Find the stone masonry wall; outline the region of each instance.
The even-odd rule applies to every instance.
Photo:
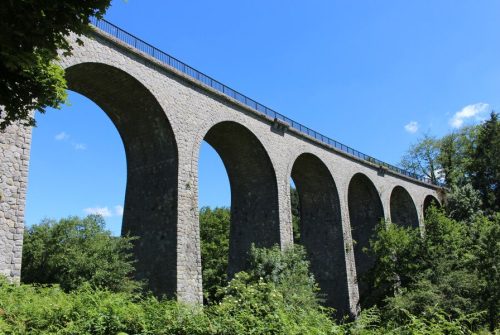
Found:
[[[7,128],[4,132],[0,132],[0,274],[6,277],[13,282],[19,282],[21,271],[22,249],[24,226],[24,220],[25,200],[27,188],[28,169],[31,139],[31,129],[16,125]]]

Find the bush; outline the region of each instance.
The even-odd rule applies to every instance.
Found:
[[[100,335],[117,334],[121,335],[132,334],[210,334],[208,320],[199,308],[191,307],[171,301],[159,301],[150,295],[144,297],[124,292],[112,292],[83,285],[79,289],[66,293],[57,286],[45,287],[25,285],[17,286],[10,285],[3,282],[0,286],[0,334],[87,334]]]
[[[113,292],[85,284],[67,293],[57,286],[12,285],[0,280],[0,334],[62,334],[93,334],[97,335],[112,334],[122,335],[133,334],[158,335],[175,334],[181,335],[280,334],[340,334],[366,335],[399,334],[472,334],[473,325],[483,316],[479,314],[451,316],[439,308],[428,308],[420,316],[400,307],[399,319],[387,319],[384,311],[377,308],[364,310],[353,323],[338,324],[331,319],[331,311],[321,307],[317,302],[315,284],[307,269],[304,252],[299,248],[282,252],[276,247],[268,250],[253,248],[251,258],[252,267],[248,273],[240,271],[221,293],[221,302],[203,307],[196,305],[188,305],[168,300],[161,301],[152,296],[123,292]]]
[[[134,269],[133,264],[133,257],[131,252],[133,237],[113,237],[110,232],[104,229],[104,220],[101,216],[90,215],[83,219],[76,217],[70,217],[59,221],[47,220],[26,230],[24,235],[22,283],[53,284],[58,284],[66,291],[77,289],[84,283],[114,291],[132,291],[141,286],[130,278]]]
[[[404,318],[397,322],[383,322],[383,314],[378,308],[374,307],[362,311],[355,322],[345,325],[344,330],[347,334],[354,335],[436,335],[447,334],[454,335],[475,334],[471,329],[470,325],[474,322],[475,315],[463,316],[455,319],[451,318],[445,313],[438,309],[429,309],[425,315],[415,315],[407,311],[404,314]],[[475,333],[478,334],[487,334],[487,332]]]
[[[224,290],[224,297],[220,303],[212,306],[208,311],[211,320],[215,326],[218,334],[336,334],[341,334],[341,327],[335,324],[330,317],[329,311],[318,306],[314,308],[299,305],[298,300],[290,299],[294,292],[288,292],[281,286],[265,280],[261,278],[256,282],[250,274],[240,271]]]
[[[251,255],[251,264],[255,267],[247,272],[238,273],[228,286],[221,290],[221,301],[217,304],[211,304],[203,309],[199,306],[189,306],[167,300],[161,301],[151,296],[143,296],[126,292],[112,292],[87,285],[82,285],[77,289],[66,293],[58,287],[46,287],[23,285],[18,287],[2,283],[0,290],[0,333],[11,334],[45,334],[49,333],[68,334],[285,334],[339,334],[343,330],[330,319],[330,311],[319,306],[316,299],[316,286],[312,277],[308,271],[308,266],[303,249],[297,248],[282,252],[276,247],[269,250],[253,248]]]
[[[318,296],[319,288],[315,281],[314,277],[310,272],[305,248],[299,245],[294,245],[293,249],[290,247],[283,251],[277,246],[268,249],[264,248],[256,248],[252,246],[250,254],[250,264],[248,272],[249,280],[255,283],[261,282],[272,283],[280,292],[287,304],[300,306],[303,308],[318,308],[320,301]]]

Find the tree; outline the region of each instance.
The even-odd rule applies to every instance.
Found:
[[[478,131],[480,127],[480,125],[465,127],[456,132],[453,132],[445,136],[439,140],[439,150],[438,161],[442,168],[443,173],[446,185],[450,187],[454,185],[461,186],[471,182],[470,175],[470,167],[472,162],[472,158],[477,138]]]
[[[445,209],[449,217],[458,221],[471,221],[476,216],[482,214],[481,207],[482,204],[480,194],[478,191],[473,188],[471,184],[466,184],[463,186],[451,185],[451,189],[447,196],[446,206]]]
[[[376,226],[375,237],[370,240],[370,248],[365,251],[372,254],[376,260],[374,267],[368,274],[368,282],[372,285],[374,289],[370,290],[369,295],[366,299],[369,305],[376,303],[380,305],[384,297],[389,296],[394,296],[400,292],[401,287],[406,287],[421,269],[419,260],[422,248],[422,242],[418,228],[400,226],[396,224],[386,222],[382,219]]]
[[[480,277],[484,282],[482,293],[481,297],[487,310],[488,314],[487,318],[490,330],[492,331],[498,327],[500,307],[500,218],[500,213],[496,213],[491,221],[483,219],[477,222],[481,231],[478,235],[476,253],[477,264]]]
[[[58,52],[65,54],[70,54],[72,49],[67,39],[71,32],[80,35],[89,32],[89,18],[93,16],[102,17],[110,4],[110,0],[90,0],[86,1],[76,0],[54,1],[26,0],[5,0],[0,7],[0,102],[0,130],[4,129],[13,122],[18,121],[26,125],[34,125],[35,121],[32,115],[32,111],[44,112],[47,107],[59,108],[66,98],[66,85],[63,69],[54,63],[58,56]],[[77,43],[83,43],[78,38]]]
[[[25,231],[24,237],[22,283],[59,284],[64,290],[68,291],[76,289],[86,282],[96,287],[104,288],[114,291],[133,291],[141,286],[131,279],[134,268],[133,264],[132,245],[132,237],[113,237],[110,232],[104,229],[104,221],[101,216],[91,215],[83,219],[76,217],[71,217],[57,221],[51,220],[44,220],[39,225],[35,225]]]
[[[200,211],[200,226],[201,246],[202,272],[204,295],[204,299],[205,303],[211,303],[219,301],[220,297],[218,293],[219,289],[227,284],[228,280],[227,273],[229,249],[230,209],[226,208],[218,208],[212,209],[208,207],[203,207]]]
[[[455,319],[459,319],[467,315],[478,313],[473,321],[476,325],[488,322],[491,329],[496,328],[500,297],[498,288],[500,281],[500,214],[490,219],[478,213],[457,221],[447,217],[443,211],[432,207],[429,211],[425,222],[426,228],[424,237],[420,236],[418,229],[399,227],[382,223],[377,228],[375,237],[371,240],[369,252],[373,255],[376,261],[371,274],[375,289],[370,292],[370,297],[382,310],[384,320],[399,323],[407,318],[408,313],[415,315],[432,316],[436,310]]]
[[[439,152],[439,141],[434,137],[426,135],[424,137],[410,147],[402,159],[400,163],[403,169],[416,174],[422,174],[428,177],[433,183],[437,183],[437,173],[441,168],[438,160]]]
[[[492,212],[496,212],[500,211],[500,121],[497,113],[492,112],[489,119],[480,126],[478,133],[477,144],[473,153],[470,170],[473,187],[478,190],[481,194],[484,209]]]

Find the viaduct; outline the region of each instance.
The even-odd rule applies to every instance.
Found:
[[[65,68],[68,88],[90,98],[104,110],[116,127],[124,143],[127,165],[127,181],[122,232],[140,237],[133,248],[137,259],[137,276],[148,280],[153,292],[196,303],[202,303],[202,286],[198,202],[198,161],[202,141],[208,142],[220,155],[228,174],[231,191],[231,210],[229,274],[245,268],[246,256],[251,244],[268,247],[277,244],[284,248],[293,243],[290,195],[290,177],[296,185],[301,205],[301,243],[307,248],[312,270],[329,305],[334,307],[341,313],[356,314],[364,295],[370,288],[356,280],[372,266],[373,260],[363,252],[378,220],[385,218],[396,224],[423,228],[424,213],[429,204],[441,197],[440,188],[426,180],[368,156],[311,130],[226,86],[105,21],[93,20],[93,34],[82,38],[84,46],[74,43],[73,55],[60,59],[60,64]],[[13,125],[0,135],[0,273],[16,282],[20,279],[25,205],[31,137],[31,129]]]

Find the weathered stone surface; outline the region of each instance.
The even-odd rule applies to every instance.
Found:
[[[297,158],[292,168],[292,178],[298,191],[300,202],[300,242],[306,249],[311,265],[311,270],[314,274],[323,294],[325,294],[326,304],[335,308],[339,316],[349,313],[349,297],[346,266],[340,203],[336,185],[326,165],[316,156],[305,152]]]
[[[0,134],[0,274],[3,275],[13,282],[19,282],[22,256],[22,243],[24,228],[24,212],[27,182],[29,159],[29,151],[31,140],[31,130],[18,125],[13,125]]]
[[[232,207],[230,271],[234,272],[244,267],[250,243],[267,246],[277,243],[283,248],[292,245],[292,234],[289,183],[291,175],[297,184],[304,207],[304,242],[311,256],[312,266],[331,304],[351,313],[357,313],[359,296],[356,274],[367,267],[357,243],[354,248],[352,237],[364,244],[378,218],[391,218],[392,206],[398,206],[393,190],[399,186],[408,192],[418,213],[418,223],[422,225],[425,198],[429,196],[439,198],[437,188],[391,172],[380,173],[379,167],[328,147],[312,138],[281,126],[278,132],[271,119],[102,33],[97,33],[91,38],[84,37],[85,46],[74,45],[73,55],[62,59],[61,64],[66,68],[69,87],[95,101],[110,117],[122,137],[127,157],[127,182],[123,230],[139,237],[134,250],[138,261],[137,277],[149,280],[150,287],[158,294],[174,295],[185,301],[202,303],[202,288],[198,204],[198,161],[202,140],[209,142],[221,156],[228,172],[232,194]],[[15,248],[22,240],[31,130],[13,126],[0,135],[0,272],[15,281],[19,280],[20,248]]]

